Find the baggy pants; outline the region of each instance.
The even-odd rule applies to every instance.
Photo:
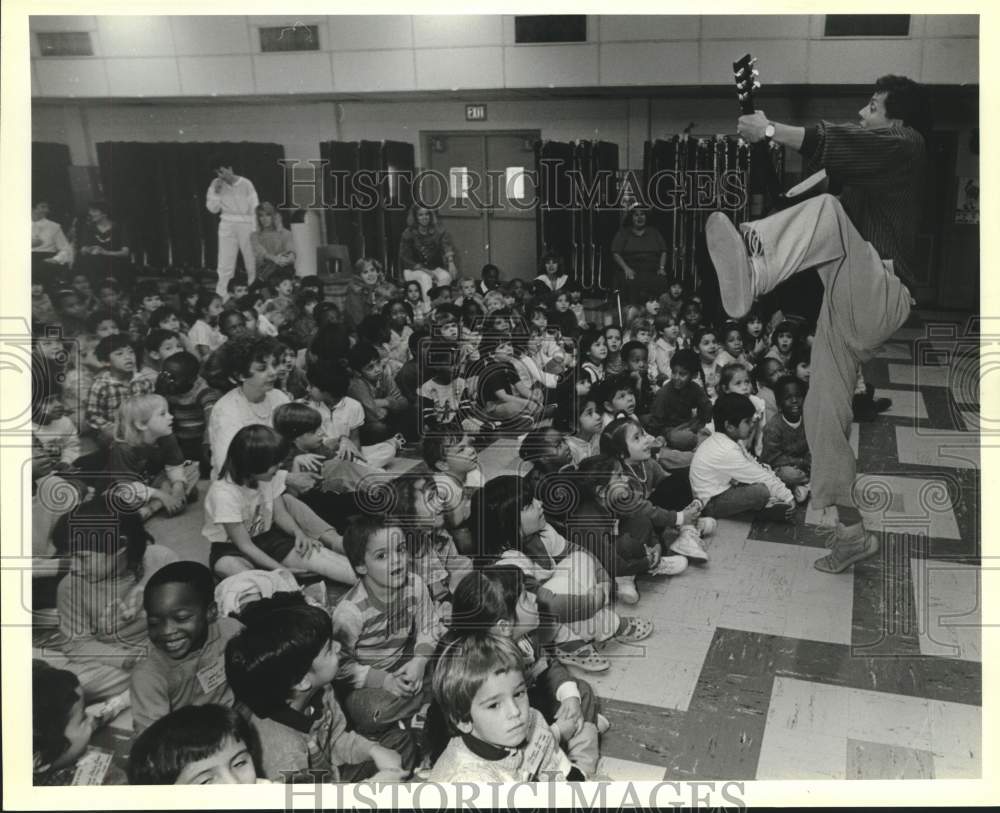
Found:
[[[834,505],[853,505],[852,490],[856,474],[856,461],[849,442],[853,413],[851,405],[860,364],[870,359],[875,351],[902,326],[910,314],[911,296],[902,282],[888,269],[872,245],[863,239],[835,197],[824,193],[764,219],[741,225],[742,232],[756,232],[763,261],[756,260],[759,276],[755,295],[763,295],[800,270],[816,267],[825,289],[812,349],[810,387],[804,406],[805,431],[813,459],[812,480],[812,505],[818,509]],[[747,235],[753,252],[753,235]]]
[[[220,221],[218,232],[218,250],[217,269],[218,279],[216,293],[225,300],[229,296],[227,288],[228,283],[235,273],[237,254],[242,253],[249,284],[255,281],[256,261],[249,236],[254,232],[254,225],[249,223],[226,221]]]

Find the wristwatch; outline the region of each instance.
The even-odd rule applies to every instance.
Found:
[[[769,122],[765,127],[764,132],[764,136],[767,141],[771,141],[775,134],[775,128],[774,124]]]

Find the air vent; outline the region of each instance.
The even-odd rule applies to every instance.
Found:
[[[826,15],[824,35],[828,37],[872,37],[895,36],[909,36],[910,15],[873,15]]]
[[[515,42],[519,44],[538,43],[587,42],[587,15],[523,15],[515,17]]]
[[[42,57],[76,56],[93,56],[93,48],[89,32],[38,32],[36,34],[39,50]]]
[[[261,48],[263,52],[318,51],[319,47],[318,25],[309,25],[295,24],[281,27],[263,27],[259,29]]]

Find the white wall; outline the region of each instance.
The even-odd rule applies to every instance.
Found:
[[[367,16],[353,15],[301,17],[243,16],[31,17],[32,95],[37,98],[205,97],[297,93],[324,94],[422,90],[543,88],[550,87],[729,84],[731,59],[748,50],[760,57],[763,81],[774,84],[868,84],[878,75],[889,72],[903,73],[928,84],[978,83],[978,17],[974,15],[912,15],[910,36],[880,39],[823,38],[824,15],[590,16],[587,43],[532,45],[515,45],[512,15]],[[320,51],[285,54],[260,54],[258,27],[299,23],[319,25]],[[81,58],[40,58],[35,32],[74,30],[91,31],[95,56]]]

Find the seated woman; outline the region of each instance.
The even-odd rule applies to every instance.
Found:
[[[110,218],[108,204],[101,202],[93,202],[88,205],[87,219],[77,230],[76,260],[74,266],[75,271],[86,274],[91,280],[101,280],[110,276],[122,284],[131,278],[132,272],[128,239],[122,226]]]
[[[455,250],[448,232],[443,229],[438,222],[437,215],[433,210],[415,205],[407,216],[407,226],[401,237],[399,251],[399,266],[406,281],[416,280],[420,283],[425,296],[431,287],[451,284],[458,274],[455,262]]]
[[[265,202],[256,207],[256,213],[258,229],[250,235],[251,246],[256,259],[256,279],[267,283],[275,270],[290,267],[293,271],[296,257],[292,235],[284,226],[280,215],[271,203]]]

